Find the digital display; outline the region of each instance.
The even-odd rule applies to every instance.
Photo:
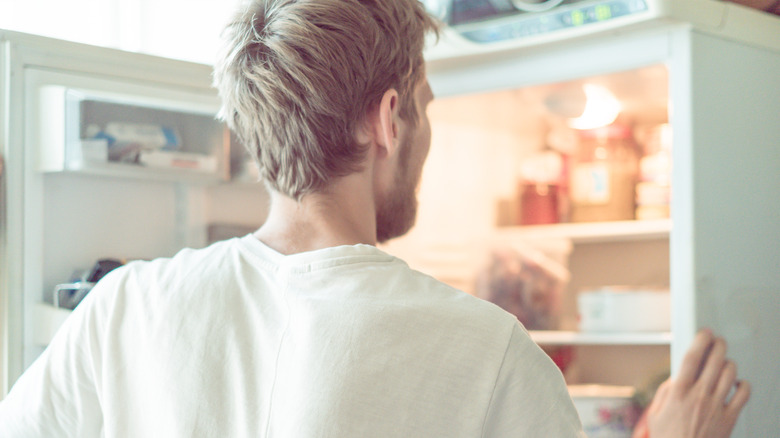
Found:
[[[568,28],[580,27],[609,21],[622,17],[644,12],[648,10],[647,0],[596,0],[565,3],[546,12],[529,13],[517,12],[507,18],[505,10],[492,18],[499,18],[495,22],[485,21],[454,26],[452,27],[467,39],[481,43],[487,43],[550,33]]]
[[[573,26],[579,26],[585,23],[585,14],[580,10],[575,10],[571,12],[571,17],[570,19]]]
[[[610,19],[612,15],[611,9],[609,5],[596,5],[595,8],[595,16],[598,21],[602,21]]]

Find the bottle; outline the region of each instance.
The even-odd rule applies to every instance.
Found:
[[[571,222],[615,221],[635,219],[635,191],[638,175],[638,151],[630,128],[624,125],[614,124],[604,127],[580,132],[580,146],[571,166],[570,179]]]

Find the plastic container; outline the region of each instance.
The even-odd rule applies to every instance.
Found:
[[[639,154],[630,129],[622,125],[611,125],[603,128],[581,131],[580,136],[580,148],[573,161],[570,174],[571,222],[615,221],[635,219],[635,188],[638,177],[638,164]]]
[[[638,405],[634,401],[635,388],[626,386],[590,385],[570,385],[568,388],[576,409],[582,422],[583,428],[589,438],[630,438],[634,427],[637,422],[640,412]]]
[[[669,331],[671,323],[670,312],[670,296],[668,290],[634,289],[623,287],[611,287],[597,290],[580,292],[577,297],[579,316],[579,330],[586,332],[658,332]]]
[[[559,328],[561,297],[569,281],[570,273],[562,264],[536,249],[527,245],[516,244],[512,246],[504,246],[493,248],[489,251],[487,263],[477,276],[475,295],[481,298],[494,303],[516,316],[527,330],[553,330]]]

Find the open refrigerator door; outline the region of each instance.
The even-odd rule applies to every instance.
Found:
[[[777,428],[764,406],[772,405],[778,383],[775,372],[766,369],[761,351],[767,351],[777,324],[763,309],[774,308],[775,296],[761,281],[777,285],[777,271],[765,263],[778,251],[761,236],[775,236],[778,228],[768,223],[777,181],[775,152],[778,135],[777,115],[776,81],[767,72],[775,72],[780,52],[777,18],[736,5],[704,0],[674,3],[668,14],[645,22],[572,38],[532,42],[531,37],[516,41],[479,44],[446,34],[429,52],[428,77],[437,99],[428,109],[434,135],[419,194],[420,206],[417,224],[407,237],[388,243],[388,250],[408,260],[412,266],[477,295],[480,262],[489,254],[484,241],[507,245],[559,238],[572,243],[566,265],[571,276],[560,300],[560,313],[554,330],[531,330],[531,337],[545,348],[574,350],[565,375],[569,384],[632,387],[646,401],[645,389],[678,366],[697,328],[710,327],[725,336],[745,377],[763,384],[754,397],[767,403],[751,403],[734,436],[762,436]],[[650,320],[631,318],[604,320],[602,312],[628,305],[628,309],[654,307]],[[722,240],[741,255],[737,261],[718,250]],[[609,103],[585,118],[590,98]],[[683,17],[701,5],[699,17],[688,21]],[[521,263],[503,258],[504,272]],[[601,128],[584,122],[601,118]],[[580,305],[589,308],[585,323]],[[752,309],[748,302],[763,303]],[[747,230],[738,224],[753,223]]]

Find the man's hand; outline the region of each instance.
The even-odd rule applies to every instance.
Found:
[[[726,358],[726,342],[721,338],[715,338],[709,329],[700,331],[696,336],[682,363],[679,374],[676,379],[669,379],[660,386],[648,410],[648,425],[650,438],[726,438],[730,436],[739,415],[750,397],[750,385],[743,381],[737,381],[735,364]],[[735,387],[733,395],[729,396]]]

